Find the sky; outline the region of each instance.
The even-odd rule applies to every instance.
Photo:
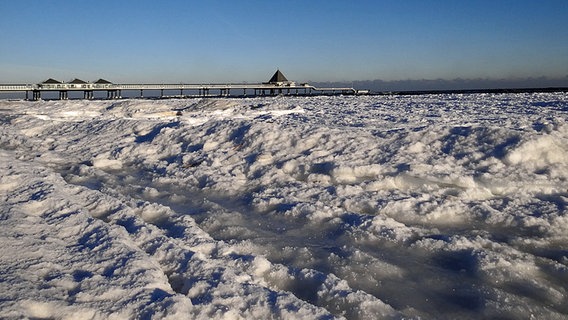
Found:
[[[11,1],[0,1],[0,83],[37,83],[49,78],[67,81],[76,77],[88,81],[104,78],[117,83],[165,83],[258,82],[268,80],[278,67],[290,80],[314,82],[372,80],[394,81],[429,79],[475,79],[568,78],[568,0],[501,0],[497,1],[419,0],[320,1],[202,0],[123,1],[117,0],[75,1],[49,0]]]

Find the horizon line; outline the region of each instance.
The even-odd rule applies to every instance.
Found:
[[[393,79],[373,78],[349,80],[345,79],[339,80],[310,80],[302,81],[290,80],[297,82],[330,83],[368,82],[373,82],[377,81],[389,83],[404,82],[449,82],[482,81],[490,81],[494,82],[505,81],[510,81],[514,82],[519,81],[540,80],[555,81],[568,80],[568,73],[567,75],[555,77],[545,76],[510,77],[502,77],[498,78],[488,77],[475,77],[469,78],[465,77],[445,78],[415,78]],[[53,79],[62,83],[68,83],[74,80],[82,80],[78,77],[72,77],[68,82],[57,80],[58,77],[49,77],[38,83]],[[261,83],[268,81],[262,81],[256,82],[252,81],[230,82],[219,81],[219,82],[208,81],[207,83]],[[184,81],[170,82],[158,81],[157,83],[191,83],[194,81]],[[149,82],[127,81],[129,82],[121,81],[123,83],[147,83]],[[3,79],[0,83],[5,84],[15,84],[15,82],[8,81],[4,83]],[[106,79],[101,77],[97,77],[97,80]],[[197,83],[205,83],[207,82],[194,82]],[[24,82],[27,83],[34,83],[32,82]]]

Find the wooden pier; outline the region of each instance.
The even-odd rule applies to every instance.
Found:
[[[42,92],[58,92],[61,100],[69,99],[69,92],[83,92],[83,99],[94,99],[94,92],[106,92],[106,99],[121,99],[123,91],[134,91],[139,93],[138,97],[144,98],[144,91],[159,91],[162,98],[166,97],[165,91],[180,93],[175,97],[200,97],[259,96],[294,95],[347,95],[366,94],[368,91],[359,91],[352,88],[317,88],[306,83],[299,85],[292,81],[287,80],[278,69],[269,82],[261,83],[195,84],[116,84],[106,80],[100,79],[94,82],[86,82],[78,78],[66,83],[51,79],[38,84],[0,84],[0,92],[25,92],[27,99],[34,100],[42,99]]]

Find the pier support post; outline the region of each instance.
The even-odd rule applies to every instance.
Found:
[[[140,89],[140,98],[141,98],[145,97],[143,95],[143,89]]]
[[[120,90],[107,90],[107,99],[118,99],[120,95]]]
[[[163,98],[164,96],[164,89],[161,89],[160,92],[160,98]]]

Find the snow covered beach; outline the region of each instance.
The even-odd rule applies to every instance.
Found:
[[[568,95],[562,93],[401,96],[159,100],[43,101],[0,101],[0,242],[1,246],[0,318],[75,319],[159,319],[163,318],[280,319],[355,319],[448,318],[565,319],[568,315],[568,125]]]

